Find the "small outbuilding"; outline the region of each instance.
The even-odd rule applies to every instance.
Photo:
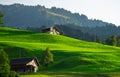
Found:
[[[42,29],[42,32],[45,33],[54,34],[58,34],[59,36],[60,33],[57,29],[56,27],[52,26],[50,27],[49,27]]]
[[[14,71],[21,73],[30,72],[37,72],[38,68],[39,64],[40,65],[37,59],[38,58],[17,58],[19,59],[14,59],[10,61],[11,70]]]

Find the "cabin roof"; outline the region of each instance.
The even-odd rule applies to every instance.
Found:
[[[40,65],[37,59],[38,58],[33,58],[29,57],[31,58],[17,58],[10,61],[10,65],[25,65],[29,62],[33,60],[35,60],[37,64],[38,67]]]
[[[51,27],[52,29],[53,28],[57,30],[58,29],[54,26],[50,26],[50,27],[46,27],[41,30],[44,30],[49,31]]]
[[[49,31],[50,29],[50,27],[48,28],[41,29],[44,31]]]

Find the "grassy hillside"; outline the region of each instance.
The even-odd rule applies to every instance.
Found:
[[[120,73],[70,73],[72,72],[68,73],[45,73],[41,72],[43,73],[37,73],[31,74],[21,75],[21,77],[119,77],[120,75]]]
[[[51,52],[54,54],[54,63],[51,65],[46,69],[40,67],[39,71],[47,71],[45,70],[52,72],[50,71],[63,72],[118,72],[120,69],[120,60],[119,62],[120,54],[120,48],[116,47],[109,46],[96,43],[82,41],[67,37],[59,35],[54,35],[39,33],[32,32],[26,31],[22,31],[14,29],[7,28],[3,27],[2,29],[0,26],[0,46],[4,47],[6,52],[8,53],[10,59],[18,57],[29,57],[36,56],[40,62],[42,56],[41,56],[46,47],[50,47]]]

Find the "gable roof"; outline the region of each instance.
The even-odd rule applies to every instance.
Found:
[[[35,60],[38,67],[40,65],[37,59],[38,58],[33,57],[35,58],[31,57],[33,58],[17,58],[10,61],[10,65],[25,65],[29,62],[33,60]]]
[[[41,30],[43,31],[50,31],[50,27],[49,28],[45,28]]]
[[[51,27],[46,27],[41,30],[46,31],[48,31],[52,28],[56,30],[59,30],[54,26],[49,26]]]

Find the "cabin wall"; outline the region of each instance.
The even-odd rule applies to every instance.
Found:
[[[34,72],[37,72],[38,68],[38,67],[35,60],[32,60],[32,61],[26,64],[27,65],[32,65],[34,68]]]

